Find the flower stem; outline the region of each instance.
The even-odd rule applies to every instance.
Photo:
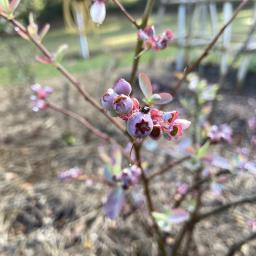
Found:
[[[106,133],[102,132],[92,125],[87,119],[72,111],[67,110],[59,107],[51,103],[47,102],[48,108],[53,110],[66,116],[68,116],[76,120],[92,132],[98,137],[108,142],[113,142],[117,144],[118,143],[108,135]]]
[[[132,143],[133,139],[130,135],[129,135],[125,128],[116,120],[112,117],[108,115],[102,107],[91,97],[87,91],[83,89],[79,81],[70,73],[59,63],[55,63],[53,66],[68,80],[71,82],[71,83],[77,90],[88,103],[89,103],[96,109],[101,113],[128,138]],[[27,35],[30,40],[47,58],[52,59],[52,55],[44,45],[38,40],[29,34],[29,33],[25,27],[19,22],[14,18],[9,20],[8,16],[3,13],[0,13],[0,14],[3,18],[14,26],[16,30],[20,30],[25,34]]]
[[[120,2],[119,0],[112,0],[119,8],[121,11],[128,19],[138,30],[140,27],[134,18],[129,14],[125,8]]]
[[[153,216],[154,208],[149,186],[149,181],[146,176],[143,168],[141,162],[141,158],[140,154],[141,150],[141,143],[139,143],[134,145],[135,154],[137,162],[138,167],[140,168],[142,172],[142,176],[141,177],[144,190],[144,194],[146,199],[146,202],[150,218],[153,224],[153,228],[157,236],[157,241],[160,255],[165,256],[167,255],[166,252],[164,239],[161,231]]]
[[[143,49],[143,43],[138,37],[133,60],[133,62],[132,69],[130,78],[130,82],[132,86],[134,86],[136,79],[137,71],[139,66],[140,58],[142,56],[139,56],[140,54]],[[148,21],[150,16],[152,12],[153,7],[155,2],[155,0],[148,0],[146,5],[145,8],[144,13],[141,24],[138,28],[143,29],[148,25]]]

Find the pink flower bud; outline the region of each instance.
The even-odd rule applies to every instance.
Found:
[[[129,96],[132,90],[132,88],[129,82],[128,82],[124,79],[119,79],[115,85],[113,87],[114,91],[118,94],[123,94]]]
[[[111,89],[108,89],[106,93],[105,93],[101,99],[101,103],[104,109],[109,110],[113,110],[113,106],[114,98],[118,96],[113,89],[109,88]]]
[[[91,7],[90,12],[91,17],[93,22],[97,24],[102,24],[105,19],[106,15],[106,10],[105,1],[103,0],[95,0]]]

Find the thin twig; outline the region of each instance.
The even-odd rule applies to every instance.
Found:
[[[251,27],[246,39],[243,43],[242,45],[236,53],[232,62],[230,66],[232,66],[236,63],[240,56],[243,52],[244,51],[245,51],[248,46],[249,43],[252,37],[256,30],[256,17],[254,21],[254,22]]]
[[[120,2],[119,0],[112,0],[120,9],[121,11],[128,19],[138,30],[140,27],[134,18],[129,14],[125,8]]]
[[[82,175],[75,179],[75,180],[82,181],[90,181],[98,183],[112,187],[116,184],[112,183],[109,181],[101,177],[97,176],[87,175],[84,174]]]
[[[207,212],[201,214],[197,216],[197,222],[205,219],[211,216],[219,214],[223,212],[224,211],[229,210],[229,209],[240,205],[254,203],[256,202],[256,196],[251,196],[253,197],[249,197],[243,198],[239,200],[229,203],[228,203],[213,210],[211,210]]]
[[[141,144],[135,144],[134,146],[135,154],[137,162],[138,167],[141,169],[142,173],[141,177],[144,190],[144,194],[146,199],[147,206],[150,218],[153,224],[154,231],[155,231],[158,237],[157,241],[158,241],[159,252],[161,252],[160,256],[161,255],[165,256],[166,254],[164,239],[161,231],[152,213],[154,212],[154,208],[149,186],[149,182],[146,176],[143,168],[141,162],[141,158],[140,154],[141,148]]]
[[[54,66],[65,78],[71,82],[82,96],[88,102],[96,109],[100,112],[120,130],[125,136],[129,138],[130,141],[133,141],[133,139],[128,133],[124,127],[116,120],[112,117],[108,115],[105,111],[89,94],[86,90],[82,89],[80,82],[59,63],[55,63]],[[0,13],[0,17],[1,16],[7,21],[11,23],[15,28],[20,30],[28,36],[33,43],[47,58],[52,59],[52,55],[48,50],[40,41],[36,39],[28,33],[27,29],[19,22],[14,18],[9,20],[8,16],[3,13]]]
[[[169,171],[169,170],[186,161],[187,160],[191,159],[191,156],[186,156],[178,160],[172,162],[167,165],[162,169],[154,173],[148,177],[148,180],[151,180],[158,176],[162,175]]]
[[[200,56],[195,62],[188,66],[186,68],[181,79],[178,81],[174,88],[174,91],[177,92],[181,86],[182,84],[186,79],[188,74],[198,67],[198,66],[202,61],[205,57],[207,57],[209,53],[214,46],[217,42],[218,40],[224,32],[226,28],[230,25],[248,1],[249,0],[242,0],[240,4],[236,9],[233,15],[227,23],[222,27],[218,33]]]
[[[251,241],[256,239],[256,232],[255,232],[251,234],[238,242],[234,243],[230,248],[227,253],[226,256],[234,256],[237,251],[239,251],[242,246],[247,243]]]
[[[70,117],[78,121],[79,122],[92,132],[98,137],[108,142],[113,142],[117,144],[117,142],[113,140],[110,136],[103,132],[98,129],[90,123],[87,119],[72,111],[61,108],[51,103],[47,102],[48,107],[53,110],[60,113]]]
[[[200,184],[197,188],[197,190],[196,203],[195,208],[191,214],[189,221],[183,224],[183,226],[177,236],[173,245],[172,250],[172,256],[176,256],[186,234],[188,231],[188,235],[191,236],[193,235],[194,226],[196,225],[196,221],[199,209],[200,209],[201,205],[201,201],[202,195],[201,186]],[[194,174],[193,181],[193,186],[198,183],[198,182],[201,178],[202,168],[201,166],[197,169],[196,169]]]
[[[143,49],[143,42],[138,37],[133,60],[132,70],[131,73],[130,80],[129,80],[132,86],[134,86],[136,78],[138,68],[140,60],[141,55],[140,57],[139,55]],[[140,29],[144,29],[148,24],[148,21],[150,16],[152,12],[153,7],[155,2],[155,0],[147,0],[147,3],[144,11],[144,15],[142,19],[142,21],[140,27],[139,25]]]
[[[213,176],[210,176],[203,179],[201,179],[195,183],[190,187],[187,189],[186,193],[183,194],[176,200],[175,201],[172,207],[172,208],[176,208],[180,206],[181,204],[191,192],[195,191],[197,188],[208,182],[212,180]],[[222,175],[229,174],[230,174],[230,171],[226,170],[221,170],[215,174],[214,177],[218,177]]]

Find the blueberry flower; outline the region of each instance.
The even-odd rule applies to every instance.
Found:
[[[227,124],[223,124],[219,126],[215,125],[211,126],[208,132],[208,137],[213,143],[217,143],[221,141],[221,140],[225,141],[229,143],[231,143],[232,139],[232,129]]]
[[[133,186],[139,183],[140,178],[141,174],[141,170],[138,166],[134,165],[131,166],[131,167],[123,169],[121,173],[119,175],[115,176],[115,180],[118,181],[120,181],[122,184],[123,189],[127,189],[131,186]]]
[[[114,100],[115,97],[119,95],[114,91],[114,90],[110,88],[111,89],[108,89],[106,93],[105,93],[101,99],[101,103],[104,109],[109,110],[113,110],[113,106]]]
[[[49,87],[43,87],[39,84],[36,84],[31,87],[31,88],[34,94],[34,95],[31,96],[32,105],[32,109],[34,112],[38,112],[39,110],[43,110],[47,108],[48,106],[46,100],[48,97],[53,91],[53,89]]]
[[[127,126],[127,130],[130,135],[135,138],[144,138],[148,136],[155,140],[160,139],[162,135],[169,140],[183,135],[183,130],[188,128],[191,122],[184,119],[178,119],[179,114],[177,111],[167,112],[160,111],[160,110],[152,106],[157,105],[166,104],[172,101],[172,95],[168,93],[153,93],[153,88],[149,78],[145,73],[140,73],[139,78],[139,85],[142,92],[145,97],[141,100],[145,103],[141,106],[139,102],[136,98],[130,96],[132,89],[130,83],[123,79],[118,80],[112,88],[108,89],[102,98],[101,103],[104,109],[108,110],[112,116],[118,117],[125,121]],[[155,33],[153,28],[149,27],[140,33],[141,38],[154,37]],[[161,39],[169,40],[172,35],[171,31],[166,30]]]
[[[127,122],[127,130],[130,135],[137,138],[143,138],[147,136],[152,132],[153,128],[153,122],[151,117],[149,114],[145,114],[141,112],[137,112],[136,114],[135,112]]]
[[[132,111],[133,106],[133,102],[131,98],[130,97],[123,94],[122,95],[116,96],[114,99],[113,106],[113,110],[119,115],[127,114]]]
[[[165,49],[170,41],[173,39],[173,34],[171,30],[170,29],[166,29],[163,33],[162,35],[156,35],[155,31],[154,26],[149,26],[151,27],[146,27],[144,30],[140,29],[138,32],[138,38],[143,41],[144,44],[143,45],[144,49],[149,49],[158,50]]]

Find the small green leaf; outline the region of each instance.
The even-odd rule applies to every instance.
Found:
[[[210,145],[210,141],[208,141],[200,147],[197,152],[196,157],[198,159],[202,159],[207,153]]]
[[[59,48],[58,48],[56,53],[55,54],[55,61],[56,63],[60,63],[62,60],[64,56],[65,51],[68,49],[68,45],[66,44],[61,45]]]
[[[157,222],[160,221],[166,221],[168,219],[169,215],[169,213],[165,214],[167,213],[153,212],[152,214],[155,219]]]
[[[112,161],[112,172],[114,175],[119,174],[122,170],[122,155],[121,150],[117,147],[116,146],[113,150]]]
[[[10,11],[10,7],[9,2],[8,0],[0,0],[0,4],[5,12],[9,12]]]
[[[110,168],[108,167],[110,166],[105,166],[104,169],[104,176],[107,181],[112,182],[113,182],[113,176]]]

